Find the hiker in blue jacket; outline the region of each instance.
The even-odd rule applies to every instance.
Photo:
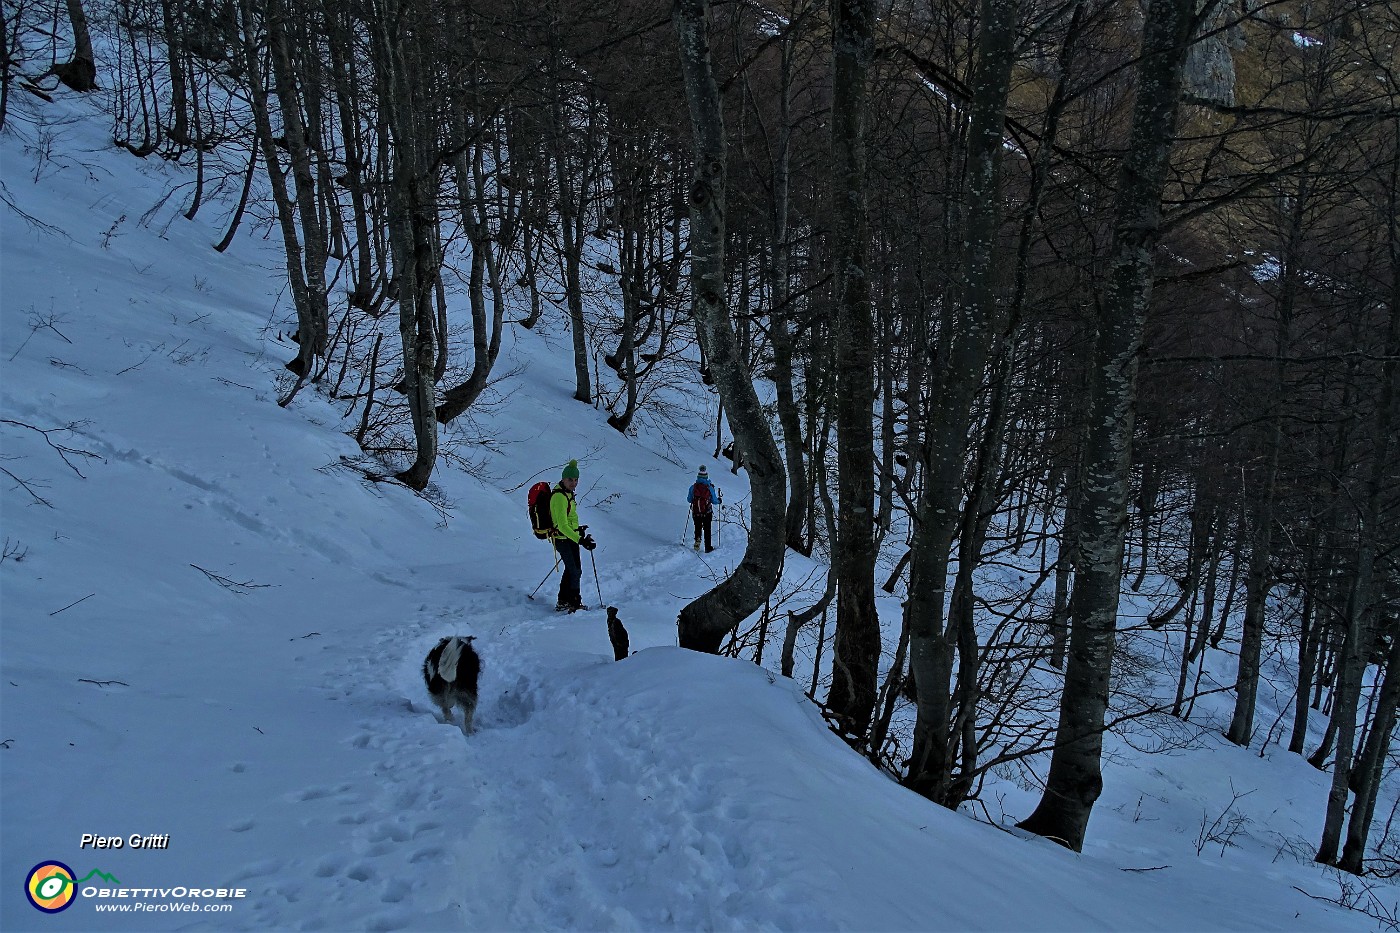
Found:
[[[687,496],[695,531],[695,539],[694,548],[698,551],[700,547],[702,531],[706,552],[712,552],[711,534],[714,506],[722,503],[722,495],[716,492],[705,465],[700,465],[695,481],[690,487]]]

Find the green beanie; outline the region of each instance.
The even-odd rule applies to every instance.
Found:
[[[578,465],[576,460],[570,460],[562,472],[562,479],[578,479],[580,475]]]

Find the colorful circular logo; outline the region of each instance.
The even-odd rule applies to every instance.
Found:
[[[68,908],[76,897],[75,873],[66,865],[57,861],[46,861],[35,866],[26,877],[25,890],[29,902],[38,910],[48,913],[56,913]]]

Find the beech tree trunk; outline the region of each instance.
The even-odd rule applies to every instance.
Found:
[[[1281,406],[1286,393],[1286,366],[1283,360],[1291,348],[1291,325],[1303,258],[1298,255],[1308,201],[1308,188],[1306,173],[1296,192],[1290,194],[1291,209],[1282,260],[1283,269],[1277,306],[1276,361],[1273,376],[1273,412],[1268,424],[1264,458],[1264,473],[1259,485],[1258,504],[1252,515],[1254,525],[1246,574],[1246,594],[1236,689],[1236,703],[1226,738],[1237,745],[1248,746],[1252,735],[1257,697],[1267,598],[1272,585],[1272,537],[1275,514],[1277,477],[1283,439]]]
[[[796,400],[793,361],[793,339],[788,328],[790,290],[789,281],[790,246],[788,232],[791,171],[790,158],[792,131],[792,77],[795,39],[791,29],[783,39],[780,81],[779,120],[773,169],[773,221],[771,283],[773,308],[770,317],[770,338],[772,346],[773,372],[778,416],[782,431],[789,487],[785,535],[787,546],[805,555],[810,555],[810,547],[803,533],[810,503],[800,410]]]
[[[483,144],[478,140],[455,159],[454,170],[460,216],[471,247],[468,298],[472,316],[473,367],[465,381],[445,390],[435,413],[438,422],[445,425],[469,409],[485,389],[501,348],[505,302],[498,264],[498,250],[490,229]],[[465,138],[476,131],[482,119],[477,106],[475,86],[480,77],[474,69],[471,78],[471,108],[460,102],[454,112],[456,138]],[[489,286],[492,301],[488,310],[486,293]]]
[[[1386,760],[1397,718],[1397,706],[1400,702],[1400,636],[1392,634],[1390,651],[1376,709],[1376,715],[1362,752],[1357,759],[1351,782],[1355,793],[1339,868],[1357,875],[1363,874],[1366,849],[1379,791],[1386,769]]]
[[[355,228],[354,257],[350,263],[353,284],[349,289],[348,303],[378,318],[380,311],[376,294],[375,259],[372,253],[374,244],[369,227],[371,201],[365,186],[365,147],[362,123],[354,116],[359,112],[360,82],[357,59],[354,53],[353,27],[345,10],[328,11],[327,24],[327,45],[336,97],[341,103],[336,107],[344,150],[345,171],[338,181],[349,193],[351,215]],[[382,298],[382,281],[378,290]]]
[[[1393,469],[1390,459],[1400,392],[1400,291],[1400,226],[1394,212],[1400,205],[1400,168],[1392,168],[1388,222],[1391,281],[1386,356],[1374,423],[1370,470],[1362,513],[1358,525],[1359,546],[1352,595],[1348,602],[1346,636],[1338,663],[1337,694],[1332,716],[1338,730],[1337,749],[1323,835],[1316,859],[1360,875],[1363,867],[1365,847],[1394,720],[1400,679],[1395,668],[1400,661],[1400,632],[1390,631],[1391,649],[1379,707],[1381,711],[1357,765],[1361,770],[1354,781],[1351,770],[1358,701],[1372,643],[1379,600],[1378,589],[1385,584],[1376,581],[1377,544],[1384,521],[1383,503]],[[1343,857],[1337,863],[1337,847],[1340,840],[1348,792],[1353,783],[1357,789]],[[1397,137],[1400,141],[1400,121],[1396,121]]]
[[[294,182],[296,210],[302,232],[305,287],[301,300],[297,302],[299,354],[290,369],[303,379],[310,378],[314,370],[316,357],[324,354],[329,332],[326,277],[326,239],[318,211],[316,185],[311,166],[310,139],[302,115],[302,106],[287,28],[290,15],[282,0],[267,0],[266,26],[280,114]]]
[[[594,393],[589,365],[586,325],[584,314],[581,271],[586,219],[586,206],[593,173],[589,143],[578,146],[580,164],[571,168],[569,162],[572,146],[568,136],[570,119],[565,106],[571,95],[565,90],[563,76],[564,62],[558,34],[552,36],[550,69],[553,84],[549,111],[558,199],[559,221],[564,263],[565,295],[572,336],[576,389],[573,399],[591,405]]]
[[[95,59],[86,14],[81,0],[65,0],[74,39],[74,53],[69,62],[55,65],[51,70],[65,86],[79,92],[89,92],[97,89]]]
[[[1293,724],[1288,748],[1290,752],[1301,755],[1304,751],[1309,719],[1309,700],[1316,671],[1318,650],[1321,635],[1325,628],[1316,611],[1316,591],[1319,585],[1319,575],[1314,563],[1311,559],[1306,566],[1306,578],[1300,615],[1299,652],[1298,659],[1298,685],[1294,701]]]
[[[751,490],[751,530],[744,556],[731,576],[681,610],[678,620],[679,646],[716,654],[724,637],[744,619],[762,607],[780,579],[784,558],[785,476],[779,452],[742,357],[726,304],[725,271],[726,143],[720,97],[712,69],[707,19],[709,0],[677,0],[673,13],[693,137],[693,177],[689,195],[690,223],[692,312],[706,348],[709,365],[736,440],[744,451]]]
[[[435,175],[431,170],[432,159],[425,147],[436,138],[415,116],[429,111],[415,106],[415,88],[423,86],[408,69],[421,50],[404,47],[413,40],[404,26],[410,11],[397,0],[378,0],[373,30],[381,105],[393,134],[392,174],[388,188],[388,216],[395,271],[398,280],[399,322],[404,364],[404,386],[409,403],[416,447],[414,463],[395,477],[414,490],[425,488],[436,461],[438,424],[435,415],[436,310],[433,296],[439,268],[434,235],[437,225]]]
[[[869,729],[877,696],[881,635],[875,601],[874,418],[874,333],[868,268],[869,234],[866,212],[865,114],[867,77],[874,48],[875,0],[836,0],[833,4],[833,90],[832,107],[834,276],[837,296],[834,327],[838,497],[837,535],[831,558],[838,580],[832,680],[827,703],[846,733],[862,740]]]
[[[1080,852],[1094,803],[1102,791],[1101,753],[1115,640],[1126,527],[1139,353],[1152,284],[1153,254],[1160,233],[1162,193],[1169,165],[1182,90],[1182,70],[1195,22],[1196,0],[1149,0],[1144,28],[1143,49],[1129,147],[1118,170],[1114,233],[1107,288],[1099,309],[1099,331],[1094,357],[1081,499],[1075,584],[1070,606],[1072,625],[1056,742],[1043,796],[1036,810],[1019,826]]]
[[[957,290],[951,349],[930,410],[926,429],[925,482],[917,507],[905,617],[910,631],[910,664],[918,695],[913,751],[906,780],[908,786],[936,801],[946,802],[953,763],[950,740],[950,682],[960,634],[948,616],[945,596],[953,542],[961,517],[962,486],[974,400],[983,375],[997,324],[996,297],[993,286],[994,246],[1002,214],[1000,199],[1000,162],[1020,0],[983,0],[974,96],[967,152],[967,216],[961,281]]]
[[[239,7],[241,22],[243,63],[254,117],[255,131],[271,187],[282,239],[290,289],[297,314],[299,328],[304,326],[308,335],[313,332],[314,300],[306,275],[303,246],[296,222],[296,207],[282,167],[272,128],[271,117],[267,104],[267,90],[262,64],[262,51],[257,42],[258,24],[250,0],[240,0]],[[302,339],[297,357],[285,365],[303,380],[309,371],[314,352],[314,341]],[[282,404],[290,401],[290,394]],[[324,290],[320,297],[324,303]]]
[[[183,24],[175,7],[176,0],[161,0],[160,5],[167,49],[167,62],[170,87],[171,124],[168,128],[168,137],[181,146],[188,146],[195,142],[189,135],[189,120],[190,104],[186,78],[183,33]],[[196,118],[199,109],[196,101]]]

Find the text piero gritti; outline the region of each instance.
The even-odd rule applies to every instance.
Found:
[[[169,849],[170,834],[142,834],[134,833],[124,838],[120,836],[107,836],[83,833],[81,837],[80,848],[107,849]]]

